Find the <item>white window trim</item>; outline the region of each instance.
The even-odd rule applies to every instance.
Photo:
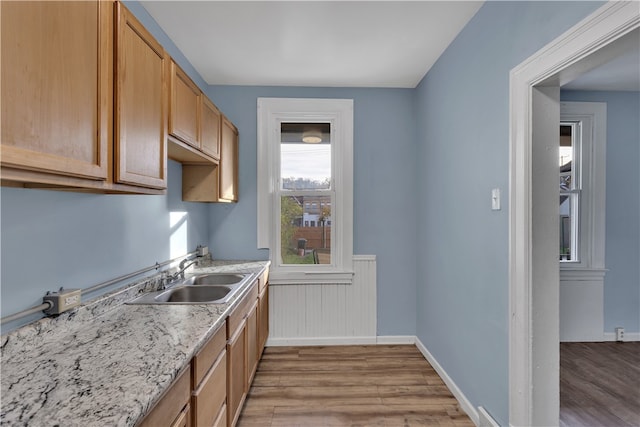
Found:
[[[580,271],[579,277],[583,277],[590,272],[595,277],[603,277],[605,271],[605,217],[606,207],[605,203],[606,195],[606,103],[600,102],[561,102],[561,122],[580,122],[582,138],[581,147],[581,172],[582,186],[581,204],[578,223],[579,229],[579,256],[577,262],[560,262],[560,268],[561,280],[576,276],[575,272]]]
[[[257,247],[270,249],[270,283],[276,284],[352,283],[353,276],[353,100],[342,99],[257,98]],[[332,135],[340,142],[333,146],[332,164],[333,168],[332,175],[336,191],[335,197],[336,205],[332,214],[332,236],[334,247],[331,265],[283,265],[276,259],[279,230],[279,212],[275,212],[279,205],[274,196],[278,184],[276,167],[279,163],[277,147],[280,139],[280,123],[289,121],[331,122]]]

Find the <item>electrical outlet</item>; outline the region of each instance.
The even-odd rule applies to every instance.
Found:
[[[616,327],[615,330],[616,337],[616,341],[624,341],[624,328],[622,327]]]

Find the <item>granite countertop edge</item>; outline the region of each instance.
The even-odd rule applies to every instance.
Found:
[[[223,324],[227,316],[244,296],[255,279],[269,266],[269,261],[240,261],[204,260],[191,274],[218,272],[250,273],[255,275],[232,300],[225,304],[165,305],[129,305],[124,303],[145,292],[155,290],[157,278],[145,279],[88,302],[72,313],[65,313],[57,319],[43,319],[2,336],[1,345],[1,382],[0,423],[11,425],[50,425],[83,426],[89,425],[132,426],[138,423],[149,411],[197,353]]]

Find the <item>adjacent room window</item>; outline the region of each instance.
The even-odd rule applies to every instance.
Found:
[[[353,100],[259,98],[258,106],[258,247],[270,249],[271,268],[270,279],[271,283],[350,283],[352,279],[353,189]]]
[[[561,269],[589,269],[596,270],[604,268],[605,223],[605,204],[606,120],[606,103],[561,102],[561,113],[559,159],[559,257]]]
[[[560,211],[560,251],[559,258],[561,262],[574,261],[579,261],[579,229],[580,197],[582,190],[582,182],[580,173],[581,159],[581,122],[561,122],[560,127],[560,142],[559,155],[560,177],[559,181],[560,193],[559,199]]]

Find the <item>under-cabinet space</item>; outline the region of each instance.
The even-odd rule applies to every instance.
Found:
[[[183,162],[183,200],[195,202],[237,202],[238,174],[238,130],[225,116],[221,115],[220,124],[220,138],[219,143],[220,151],[218,165],[204,164],[193,164],[193,162]]]

